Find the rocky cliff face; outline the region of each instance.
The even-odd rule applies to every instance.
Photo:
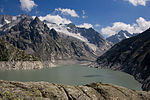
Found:
[[[41,99],[61,100],[149,100],[150,98],[150,92],[138,91],[131,90],[126,88],[114,85],[105,84],[101,83],[94,83],[87,85],[81,86],[77,86],[61,85],[45,82],[10,82],[0,80],[0,99],[36,99],[34,100]]]
[[[107,52],[103,55],[98,58],[96,62],[97,62],[98,66],[97,67],[109,68],[117,70],[120,70],[128,73],[134,76],[135,78],[136,79],[143,84],[145,84],[143,87],[144,90],[150,90],[149,82],[150,80],[150,61],[149,63],[150,55],[150,29],[148,29],[148,30],[134,37],[124,40],[121,42],[115,45]]]
[[[44,68],[43,63],[40,61],[0,61],[0,70],[23,70],[36,69],[40,69]],[[50,65],[49,67],[51,67]]]

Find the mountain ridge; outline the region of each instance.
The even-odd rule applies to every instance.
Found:
[[[118,33],[107,38],[105,39],[113,43],[114,44],[118,43],[125,39],[138,35],[139,34],[135,33],[132,34],[125,30],[122,30],[118,32]]]
[[[98,58],[97,59],[96,61],[97,65],[96,65],[97,67],[108,68],[112,69],[117,70],[123,71],[130,74],[134,76],[136,80],[137,80],[143,84],[143,90],[145,90],[149,91],[150,89],[150,83],[149,85],[150,77],[150,66],[149,59],[148,59],[150,56],[150,29],[147,30],[143,32],[138,35],[124,40],[115,45],[109,50],[104,54]]]

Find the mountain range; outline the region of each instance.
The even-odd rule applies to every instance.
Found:
[[[72,23],[68,24],[62,24],[58,25],[55,23],[51,23],[46,21],[42,21],[37,17],[30,16],[23,14],[21,15],[16,16],[2,15],[0,17],[0,38],[5,41],[12,45],[18,49],[22,50],[27,54],[31,55],[38,58],[43,61],[47,61],[56,62],[59,60],[66,60],[71,59],[81,61],[85,60],[86,61],[93,61],[97,56],[102,54],[111,47],[111,43],[106,40],[106,39],[93,29],[91,28],[88,29],[84,28],[80,28],[73,24]]]
[[[122,30],[118,32],[118,33],[107,38],[105,39],[113,43],[114,44],[118,43],[125,39],[138,35],[138,33],[134,33],[132,34],[125,30]]]

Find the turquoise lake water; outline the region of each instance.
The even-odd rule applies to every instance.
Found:
[[[82,85],[91,83],[96,82],[100,82],[114,84],[137,90],[141,90],[141,84],[133,78],[134,77],[130,75],[119,71],[114,71],[107,69],[93,68],[89,68],[84,66],[78,65],[62,65],[62,66],[51,68],[46,68],[38,70],[39,69],[31,70],[25,70],[13,71],[15,70],[9,71],[0,71],[0,80],[20,81],[26,82],[27,81],[36,81],[34,82],[40,81],[44,81],[48,82],[61,84],[76,85]]]

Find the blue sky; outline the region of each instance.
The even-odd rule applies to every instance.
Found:
[[[143,27],[139,29],[131,29],[133,28],[142,27],[138,24],[143,21],[144,19],[143,23],[146,23],[145,29],[149,27],[150,15],[150,2],[148,1],[143,0],[143,2],[133,2],[130,0],[0,0],[0,15],[4,14],[13,15],[17,15],[25,13],[29,15],[36,16],[45,16],[48,14],[55,15],[59,14],[58,15],[69,20],[73,23],[77,25],[81,24],[86,23],[92,24],[95,29],[106,36],[112,35],[119,31],[124,24],[126,25],[123,27],[127,27],[128,24],[132,26],[127,28],[123,28],[121,29],[126,29],[132,33],[136,32],[140,32],[144,30],[144,28]],[[61,11],[57,11],[54,9],[58,8],[65,9],[70,9],[75,11],[75,13],[80,17],[74,17],[61,13]],[[34,2],[33,7],[31,5],[30,9],[21,8],[21,1],[25,3],[25,2],[32,1]],[[115,29],[115,28],[119,26],[113,24],[116,22],[120,22],[120,24],[119,28]],[[139,23],[137,23],[138,18],[140,20]],[[81,17],[86,16],[86,19]],[[133,26],[133,24],[135,24],[138,26]],[[83,11],[84,9],[84,13],[83,15]]]

